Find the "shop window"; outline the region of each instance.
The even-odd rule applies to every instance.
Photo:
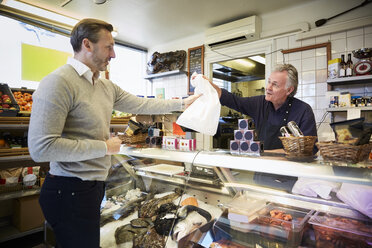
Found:
[[[73,51],[71,46],[69,37],[62,35],[28,24],[6,17],[0,15],[0,31],[2,35],[0,42],[0,83],[6,83],[12,88],[26,87],[30,89],[36,89],[41,79],[55,69],[66,63],[68,57],[73,55]],[[121,45],[115,45],[116,58],[112,59],[110,63],[110,79],[128,92],[139,95],[143,95],[146,91],[145,81],[143,78],[146,62],[146,52],[137,50]]]
[[[57,59],[58,61],[56,54],[66,54],[66,59],[68,54],[73,54],[71,46],[68,37],[51,32],[44,29],[2,16],[0,16],[0,32],[3,34],[0,40],[0,82],[7,83],[10,87],[15,88],[26,87],[32,89],[36,89],[39,83],[39,78],[43,75],[47,74],[56,68],[50,68],[49,71],[44,71],[45,65],[52,64],[50,60],[48,61],[39,60],[42,53],[48,58],[52,60]],[[36,77],[29,76],[33,73]],[[57,68],[60,64],[56,63]],[[35,60],[35,64],[31,62]]]

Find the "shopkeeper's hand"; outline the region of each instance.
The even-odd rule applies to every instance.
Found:
[[[106,155],[110,155],[117,154],[120,150],[121,145],[122,141],[117,137],[113,137],[105,141],[107,148],[107,150]]]
[[[210,80],[204,75],[201,76],[210,83],[213,88],[215,88],[215,89],[217,92],[219,99],[221,96],[222,92],[220,88]],[[198,74],[193,74],[191,80],[193,80],[197,75]]]
[[[209,81],[209,82],[214,89],[215,87],[215,89],[217,92],[219,99],[221,96],[222,92],[220,88],[206,77],[206,76],[203,75],[203,78]]]

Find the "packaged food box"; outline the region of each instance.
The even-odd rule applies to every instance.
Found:
[[[257,211],[266,205],[266,200],[253,198],[243,193],[244,194],[237,194],[231,202],[224,204],[224,207],[227,208],[228,213],[227,217],[230,221],[237,222],[239,222],[235,224],[242,223],[249,223],[252,219]]]
[[[340,58],[335,58],[337,59],[329,60],[328,63],[328,79],[331,79],[338,78],[340,68],[340,64],[341,60]]]
[[[249,223],[239,222],[224,217],[224,214],[218,219],[214,227],[217,238],[231,239],[243,245],[255,247],[298,247],[301,243],[302,238],[305,226],[309,218],[314,212],[314,210],[303,209],[274,203],[269,203],[249,216]]]
[[[372,247],[372,220],[359,214],[349,215],[351,214],[345,214],[341,215],[322,212],[317,212],[310,218],[309,222],[313,227],[315,235],[316,243],[316,247],[328,247],[326,248],[339,247],[358,248],[367,247]]]
[[[0,116],[5,117],[12,117],[16,116],[19,111],[19,106],[16,101],[12,92],[7,84],[0,83]]]
[[[33,89],[29,89],[25,88],[21,87],[23,88],[12,88],[11,90],[17,103],[18,104],[20,109],[19,114],[23,115],[24,116],[29,116],[31,113],[32,105],[33,101],[32,99],[32,95],[34,91]]]

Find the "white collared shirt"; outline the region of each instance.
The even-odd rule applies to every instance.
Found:
[[[79,75],[79,76],[83,76],[85,78],[93,85],[94,85],[93,78],[93,73],[90,68],[83,63],[76,59],[72,57],[68,57],[67,65],[68,64],[70,64],[76,71]]]

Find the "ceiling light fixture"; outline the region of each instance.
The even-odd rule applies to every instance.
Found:
[[[248,67],[253,67],[251,68],[255,67],[255,64],[254,64],[247,60],[242,59],[238,59],[235,61],[242,65]]]
[[[254,56],[248,57],[248,58],[262,64],[265,64],[266,61],[264,57],[260,56],[256,55],[258,56]]]
[[[94,0],[92,1],[96,4],[102,4],[106,2],[106,0]]]

